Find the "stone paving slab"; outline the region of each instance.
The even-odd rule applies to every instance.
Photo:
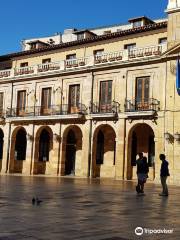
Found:
[[[103,179],[54,178],[10,176],[0,176],[0,184],[1,188],[0,195],[0,240],[59,240],[133,240],[140,239],[144,240],[149,239],[154,240],[167,240],[180,239],[180,187],[169,186],[170,196],[167,198],[161,197],[157,194],[161,191],[161,186],[150,183],[145,186],[146,195],[142,197],[137,196],[135,192],[135,182],[127,182]],[[173,234],[144,234],[138,237],[134,232],[136,227],[155,229],[174,229]],[[32,205],[31,200],[33,196],[38,197],[44,201],[39,205]]]

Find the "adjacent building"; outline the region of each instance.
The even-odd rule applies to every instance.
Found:
[[[1,174],[13,174],[36,175],[41,174],[55,176],[74,175],[78,177],[103,177],[128,180],[136,179],[136,158],[138,152],[143,152],[147,157],[150,169],[149,179],[158,183],[160,166],[159,153],[165,153],[170,163],[170,184],[180,184],[180,99],[178,92],[179,85],[176,65],[179,57],[180,45],[180,1],[169,0],[166,19],[153,20],[144,16],[130,19],[127,25],[118,25],[92,29],[69,29],[50,37],[25,40],[22,43],[22,51],[0,56],[0,166]]]

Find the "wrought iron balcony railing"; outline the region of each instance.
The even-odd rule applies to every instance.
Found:
[[[17,78],[21,76],[23,77],[31,75],[37,75],[44,74],[44,72],[52,73],[55,72],[60,71],[64,71],[70,69],[78,69],[84,67],[97,66],[106,64],[115,63],[126,61],[133,61],[133,58],[135,61],[153,57],[154,58],[159,56],[164,52],[167,50],[167,44],[159,44],[161,45],[142,47],[144,48],[134,48],[129,50],[125,49],[124,50],[106,53],[99,55],[94,56],[94,55],[89,56],[80,58],[74,59],[65,60],[61,59],[57,62],[51,62],[43,64],[39,64],[25,67],[6,69],[8,70],[0,70],[0,79],[3,79],[17,77]]]
[[[120,104],[118,102],[114,101],[110,104],[105,104],[91,103],[89,109],[91,114],[99,114],[97,113],[102,114],[109,113],[118,114],[120,111]]]
[[[126,98],[125,103],[125,112],[129,112],[146,111],[158,111],[160,108],[160,101],[156,100],[158,99],[151,98],[145,99],[140,99],[136,98],[132,100],[127,100]]]
[[[79,114],[86,114],[87,109],[85,105],[80,103],[79,102],[78,106],[70,106],[69,104],[57,105],[52,105],[47,108],[48,107],[38,106],[33,106],[22,108],[16,108],[8,109],[6,112],[6,116],[9,117],[24,117],[41,116],[45,116],[60,115]]]

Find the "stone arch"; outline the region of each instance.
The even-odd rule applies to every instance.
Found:
[[[81,170],[82,158],[82,137],[83,137],[81,129],[77,126],[75,125],[71,125],[65,129],[63,134],[62,143],[62,149],[61,168],[61,175],[78,175],[80,170]]]
[[[155,135],[153,130],[151,126],[146,123],[136,123],[130,130],[128,135],[128,139],[127,160],[127,179],[129,180],[137,178],[136,173],[136,163],[137,155],[139,152],[143,152],[143,154],[147,157],[149,166],[150,167],[149,178],[153,180],[155,176],[154,162],[155,154],[155,144],[154,139]]]
[[[2,162],[3,156],[4,142],[4,133],[2,129],[0,127],[0,172],[2,169]]]
[[[45,174],[47,171],[47,163],[51,161],[51,153],[53,149],[53,134],[52,129],[48,126],[41,126],[37,131],[35,139],[35,147],[34,160],[33,173],[36,174]]]
[[[112,126],[111,126],[107,124],[104,124],[99,126],[95,129],[93,137],[92,158],[92,176],[95,177],[115,177],[115,167],[116,139],[116,134]]]
[[[10,165],[9,172],[12,173],[22,173],[23,169],[23,163],[26,159],[27,141],[27,133],[25,128],[23,127],[17,127],[13,132],[11,136],[11,143],[10,160]]]

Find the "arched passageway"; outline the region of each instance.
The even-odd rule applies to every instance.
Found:
[[[11,152],[11,153],[10,172],[15,173],[22,173],[23,169],[23,163],[26,159],[26,155],[27,141],[26,135],[27,135],[26,131],[24,128],[20,128],[20,129],[14,131],[12,135]]]
[[[155,176],[155,172],[154,167],[155,167],[154,163],[155,155],[155,150],[154,133],[152,129],[149,125],[142,123],[144,124],[138,124],[136,125],[130,130],[128,138],[128,150],[127,175],[127,179],[133,179],[137,178],[136,173],[136,161],[138,156],[136,155],[140,152],[143,152],[144,156],[146,156],[148,160],[149,170],[150,168],[149,175],[149,179],[153,180]]]
[[[116,148],[116,144],[115,140],[116,136],[114,129],[111,126],[107,125],[101,125],[95,130],[93,140],[92,162],[92,176],[95,177],[115,177],[115,160]]]
[[[69,126],[64,132],[63,136],[62,151],[61,171],[61,175],[79,175],[82,170],[82,134],[81,130],[78,126],[72,125],[74,126]]]
[[[50,153],[53,147],[53,140],[52,135],[53,137],[52,130],[48,127],[44,128],[40,128],[36,135],[35,146],[35,151],[34,166],[33,173],[36,174],[45,174],[46,172],[47,162],[51,161],[50,160]]]

